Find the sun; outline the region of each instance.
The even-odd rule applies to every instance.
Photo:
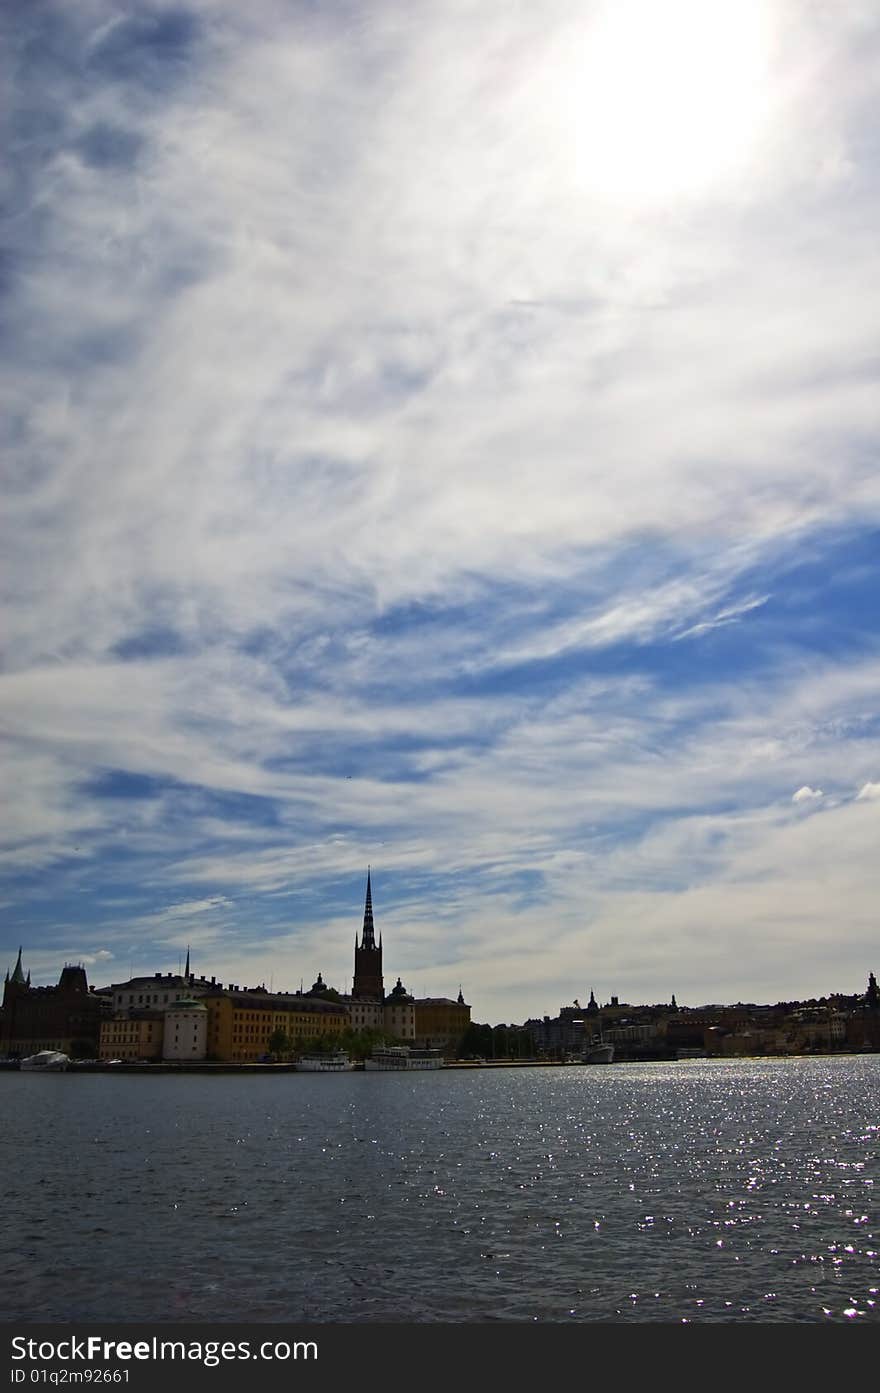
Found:
[[[660,198],[696,192],[735,174],[754,153],[768,106],[769,6],[761,0],[608,0],[565,57],[557,91],[579,182],[598,194],[614,198]]]

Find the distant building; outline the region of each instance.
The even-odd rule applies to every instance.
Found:
[[[206,1051],[209,1060],[237,1062],[257,1061],[270,1053],[270,1041],[277,1032],[284,1033],[294,1050],[313,1048],[321,1036],[340,1034],[348,1027],[348,1009],[340,1002],[312,999],[300,993],[268,993],[265,989],[233,990],[217,986],[199,998],[207,1010]]]
[[[416,1000],[398,977],[390,993],[384,990],[382,935],[376,938],[372,901],[371,871],[368,867],[362,931],[355,939],[354,974],[351,993],[345,996],[326,984],[320,972],[309,991],[270,993],[264,985],[246,989],[192,973],[188,949],[184,973],[153,973],[114,983],[100,993],[88,991],[83,968],[66,966],[58,988],[32,988],[21,967],[21,950],[13,973],[7,973],[0,1027],[0,1053],[33,1053],[45,1048],[96,1055],[102,1059],[254,1062],[279,1051],[301,1052],[345,1031],[380,1031],[384,1036],[454,1055],[470,1023],[470,1010],[459,988],[458,999],[435,997]],[[76,1026],[81,1037],[75,1050],[72,1030]],[[283,1036],[290,1043],[271,1046]]]
[[[0,1011],[0,1055],[20,1057],[46,1050],[54,1050],[80,1057],[97,1057],[101,1022],[109,1008],[108,998],[89,988],[85,969],[82,965],[65,964],[57,986],[32,987],[29,973],[25,976],[22,965],[22,950],[20,947],[14,970],[6,973],[2,1007]]]
[[[859,1050],[880,1050],[880,995],[875,975],[872,970],[869,974],[867,991],[857,1002],[846,1023],[846,1039],[850,1047]]]
[[[385,1000],[383,1011],[385,1033],[398,1040],[414,1041],[416,1036],[416,1008],[414,998],[407,991],[398,976],[396,984]]]
[[[190,953],[188,948],[184,974],[162,973],[135,977],[108,987],[108,996],[112,1004],[112,1016],[103,1023],[98,1056],[103,1059],[138,1060],[154,1060],[162,1058],[201,1060],[205,1058],[206,1012],[200,1005],[192,1018],[179,1014],[182,1007],[197,1008],[196,998],[217,987],[215,979],[197,978],[190,970]],[[190,1027],[195,1020],[199,1022],[195,1050]]]
[[[204,976],[196,977],[190,970],[190,954],[188,949],[184,974],[162,973],[134,977],[124,982],[112,984],[109,989],[114,1015],[121,1015],[138,1010],[166,1008],[180,998],[197,997],[217,986],[214,976],[208,981]]]
[[[376,944],[371,891],[371,875],[368,867],[363,925],[360,943],[355,935],[353,984],[351,995],[343,998],[348,1006],[351,1026],[355,1031],[370,1029],[385,1030],[383,963],[382,936]]]
[[[445,1055],[455,1055],[462,1040],[471,1022],[471,1008],[465,1002],[460,988],[457,999],[445,998],[424,998],[415,1000],[415,1040],[419,1047],[441,1050]]]
[[[208,1012],[204,1003],[193,998],[180,998],[164,1011],[163,1058],[169,1060],[196,1062],[203,1061],[206,1056],[208,1025]]]
[[[394,987],[386,996],[384,989],[382,936],[376,939],[372,900],[371,871],[368,867],[363,922],[360,938],[355,935],[353,987],[350,994],[341,996],[326,987],[320,974],[308,995],[340,1002],[348,1009],[350,1028],[356,1032],[376,1029],[391,1038],[453,1053],[470,1022],[470,1011],[460,991],[457,1002],[447,998],[415,999],[398,977]]]
[[[101,1060],[143,1061],[161,1059],[164,1039],[164,1014],[161,1010],[138,1008],[124,1015],[117,1015],[102,1022],[98,1055]]]

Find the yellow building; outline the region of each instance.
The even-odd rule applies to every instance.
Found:
[[[204,993],[200,999],[208,1013],[207,1040],[207,1059],[223,1062],[243,1062],[259,1060],[270,1053],[270,1042],[275,1032],[284,1032],[293,1049],[312,1046],[320,1036],[341,1033],[349,1027],[348,1010],[340,1003],[312,999],[286,993],[270,993],[260,989],[236,992],[218,990]]]
[[[99,1058],[103,1060],[117,1059],[122,1060],[150,1060],[162,1058],[164,1020],[162,1011],[142,1011],[131,1012],[125,1016],[117,1016],[102,1023],[99,1046]]]
[[[457,1000],[446,998],[428,998],[415,1000],[415,1043],[421,1047],[441,1050],[447,1055],[454,1054],[461,1039],[469,1027],[471,1008],[466,1004],[460,991]]]

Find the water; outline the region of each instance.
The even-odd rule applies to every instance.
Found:
[[[254,1076],[0,1075],[7,1125],[0,1140],[6,1257],[0,1269],[0,1314],[30,1320],[410,1322],[876,1321],[880,1312],[877,1191],[880,1186],[880,1056],[864,1056],[430,1073]]]

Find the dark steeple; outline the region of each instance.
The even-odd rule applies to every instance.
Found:
[[[384,997],[382,966],[382,943],[380,935],[378,947],[375,940],[371,891],[371,876],[369,866],[368,871],[362,936],[360,946],[355,938],[355,968],[352,995],[356,998],[382,1001]]]
[[[190,974],[190,949],[189,944],[187,948],[186,962],[184,974],[185,978],[189,980]]]
[[[371,887],[370,866],[368,872],[362,938],[361,949],[376,949],[371,895]]]
[[[22,949],[20,945],[18,952],[17,961],[11,977],[11,982],[21,985],[25,985],[25,978],[22,966]]]

